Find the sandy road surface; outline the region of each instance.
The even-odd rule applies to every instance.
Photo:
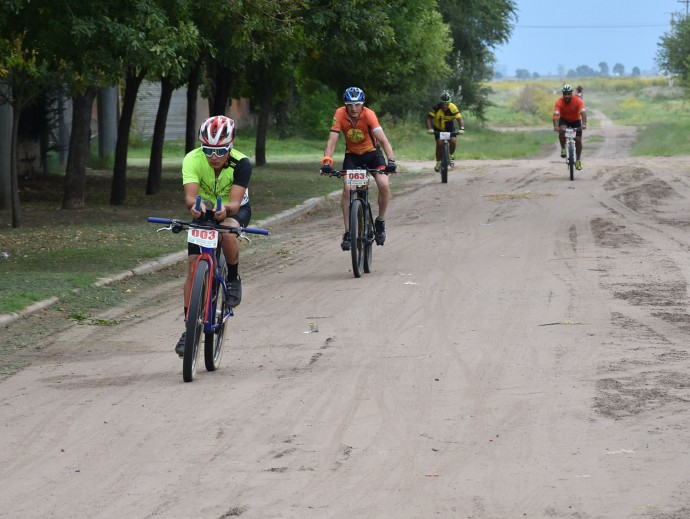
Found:
[[[0,384],[0,517],[17,518],[229,518],[648,518],[690,518],[690,322],[687,285],[690,278],[690,163],[681,159],[627,158],[626,147],[635,130],[616,127],[596,113],[604,125],[589,132],[583,170],[572,183],[556,153],[540,160],[467,162],[451,174],[447,186],[433,178],[394,200],[390,211],[388,242],[375,250],[374,272],[358,280],[350,276],[348,256],[339,250],[340,218],[333,212],[274,229],[271,247],[243,259],[245,299],[232,323],[221,369],[184,384],[172,348],[181,330],[178,279],[140,297],[137,307],[114,310],[108,317],[130,316],[116,327],[76,326],[53,338],[40,361]],[[304,333],[316,322],[318,333]]]

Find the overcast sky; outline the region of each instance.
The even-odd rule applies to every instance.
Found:
[[[509,43],[494,50],[497,61],[495,69],[506,77],[514,77],[516,69],[525,69],[532,73],[537,72],[541,75],[558,75],[560,65],[566,72],[584,64],[599,72],[599,62],[607,62],[610,73],[616,63],[621,63],[628,75],[636,65],[643,74],[655,72],[657,68],[655,57],[659,40],[670,28],[672,13],[685,14],[690,0],[644,0],[580,0],[568,2],[555,2],[551,0],[516,0],[518,19]]]

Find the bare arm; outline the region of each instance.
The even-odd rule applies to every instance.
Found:
[[[225,211],[231,216],[236,214],[239,210],[246,191],[245,187],[233,184],[230,189],[229,198],[230,203],[224,206]]]
[[[374,131],[376,138],[380,143],[385,153],[388,160],[391,161],[395,161],[395,156],[391,145],[384,132],[382,128],[378,127]]]
[[[332,158],[333,154],[334,153],[339,136],[339,131],[338,133],[331,131],[324,151],[324,156]]]
[[[194,208],[196,203],[197,198],[199,189],[199,184],[195,182],[184,184],[184,201],[185,205],[191,212],[193,218],[199,218],[203,211],[204,207],[202,204],[202,210],[198,211]]]

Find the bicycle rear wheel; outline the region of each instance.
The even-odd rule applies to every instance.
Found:
[[[227,321],[228,320],[224,320],[226,312],[225,303],[225,297],[226,293],[219,280],[214,279],[213,284],[211,320],[214,331],[210,333],[205,333],[204,350],[204,354],[205,364],[207,371],[214,371],[219,368],[222,356],[224,337]],[[223,254],[220,254],[218,260],[218,270],[219,276],[225,279],[227,274],[227,265]]]
[[[374,234],[375,234],[373,218],[371,211],[371,207],[367,204],[363,204],[365,211],[364,219],[365,223],[365,229],[364,236],[365,234],[363,260],[363,271],[366,273],[370,273],[373,262],[373,243],[375,239]]]
[[[197,265],[192,284],[187,317],[185,346],[183,360],[183,378],[185,382],[190,382],[194,379],[199,351],[199,346],[203,329],[206,310],[208,276],[209,266],[207,261],[200,261]]]
[[[440,170],[442,183],[447,183],[448,179],[448,170],[450,161],[449,150],[449,146],[447,140],[444,144],[442,155],[441,166]]]
[[[574,180],[575,158],[575,145],[573,141],[568,142],[568,148],[567,152],[568,158],[568,165],[571,182]]]
[[[355,198],[350,207],[350,224],[351,250],[352,266],[354,277],[358,278],[361,277],[364,267],[364,245],[366,240],[365,229],[364,209],[362,200]]]

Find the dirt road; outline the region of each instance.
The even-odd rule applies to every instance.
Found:
[[[464,162],[443,186],[435,176],[391,202],[386,245],[375,249],[374,272],[356,280],[350,274],[348,256],[339,250],[340,218],[333,210],[275,229],[265,250],[243,257],[245,297],[231,326],[221,369],[214,373],[200,372],[194,383],[182,383],[181,364],[172,351],[181,330],[179,278],[134,299],[131,307],[116,310],[104,317],[129,317],[115,327],[76,326],[52,338],[40,361],[0,384],[0,517],[17,518],[413,518],[690,518],[690,322],[687,285],[690,278],[690,163],[688,159],[628,158],[627,149],[635,129],[615,127],[600,114],[589,115],[604,122],[586,135],[585,168],[571,183],[554,143],[553,154],[538,160]]]

